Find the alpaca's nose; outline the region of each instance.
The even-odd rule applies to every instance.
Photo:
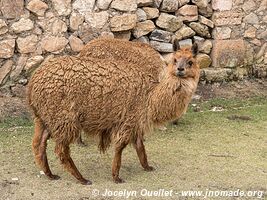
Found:
[[[178,70],[178,71],[183,72],[185,69],[183,67],[179,67]]]

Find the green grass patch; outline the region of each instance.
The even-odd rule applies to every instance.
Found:
[[[27,126],[31,126],[33,125],[32,120],[26,117],[22,118],[24,117],[7,117],[9,118],[5,118],[1,120],[0,121],[0,128],[7,128],[19,126],[23,126],[23,127]]]

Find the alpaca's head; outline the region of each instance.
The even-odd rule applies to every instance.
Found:
[[[197,78],[199,75],[199,67],[196,61],[196,56],[198,52],[198,46],[195,42],[191,48],[180,48],[178,41],[174,41],[174,51],[171,62],[168,67],[169,67],[169,69],[170,75],[181,79],[192,78]]]

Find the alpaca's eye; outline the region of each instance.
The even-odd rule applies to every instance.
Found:
[[[191,67],[193,65],[193,61],[189,61],[188,63]]]

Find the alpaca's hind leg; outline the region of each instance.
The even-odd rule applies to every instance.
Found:
[[[77,144],[82,147],[88,146],[83,142],[82,138],[82,134],[81,133],[77,140]]]
[[[126,144],[122,144],[120,145],[115,147],[115,153],[112,165],[112,171],[113,181],[116,183],[121,183],[125,182],[119,177],[119,172],[121,165],[121,158],[123,149],[128,145]]]
[[[47,158],[46,151],[47,141],[49,137],[49,134],[45,129],[40,119],[36,118],[35,121],[34,138],[33,136],[32,146],[35,157],[35,160],[36,162],[44,172],[47,177],[52,180],[59,179],[60,177],[56,175],[53,175],[49,167]]]
[[[143,140],[139,137],[138,137],[135,144],[134,145],[135,148],[141,164],[145,171],[153,171],[154,169],[153,167],[149,166],[147,159],[147,157],[144,144],[143,145]]]
[[[86,185],[90,185],[93,183],[90,181],[85,179],[80,173],[74,163],[71,157],[70,156],[70,151],[69,144],[63,143],[57,143],[55,149],[56,154],[59,156],[61,162],[66,170],[72,174],[75,178],[79,180],[82,184]]]

